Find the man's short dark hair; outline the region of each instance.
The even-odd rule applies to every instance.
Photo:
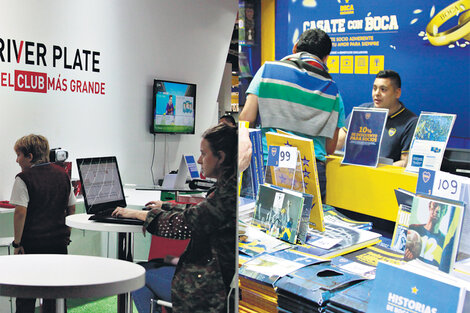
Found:
[[[229,122],[232,126],[236,126],[237,125],[233,116],[229,114],[226,114],[222,115],[219,119],[219,123],[223,121],[221,120],[225,120]]]
[[[401,79],[398,73],[392,70],[383,70],[379,72],[378,72],[376,76],[376,78],[386,78],[390,79],[395,88],[401,88]]]
[[[302,33],[298,41],[297,46],[297,52],[301,52],[304,51],[315,55],[321,59],[330,54],[332,47],[332,43],[330,38],[327,33],[320,29],[309,29]]]

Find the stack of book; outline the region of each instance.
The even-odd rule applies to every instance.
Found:
[[[329,262],[323,262],[325,263],[306,266],[299,269],[281,278],[275,282],[276,289],[278,296],[278,304],[281,312],[323,312],[327,303],[332,296],[348,287],[364,280],[362,277],[342,270]]]
[[[250,223],[253,217],[254,210],[255,204],[255,200],[250,198],[243,197],[239,197],[238,212],[238,219],[246,223]]]
[[[244,263],[239,269],[240,291],[241,296],[240,307],[244,309],[249,309],[258,312],[278,312],[277,295],[273,284],[278,279],[304,266],[324,262],[324,260],[306,255],[300,252],[289,249],[268,253],[264,253],[259,255]]]
[[[359,313],[366,313],[369,300],[370,300],[370,294],[374,284],[374,280],[365,280],[354,285],[336,294],[331,298],[326,307],[325,312],[328,313],[346,312]]]

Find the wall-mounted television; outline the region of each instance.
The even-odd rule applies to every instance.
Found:
[[[164,80],[155,79],[153,88],[152,119],[150,130],[151,133],[186,134],[195,134],[196,92],[196,85],[189,83]]]

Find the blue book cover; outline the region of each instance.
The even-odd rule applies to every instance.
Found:
[[[271,285],[279,278],[287,274],[307,265],[320,263],[325,261],[315,257],[309,256],[293,250],[288,249],[274,252],[261,254],[253,258],[242,265],[239,270],[239,275],[242,277],[249,278],[256,281]]]
[[[342,291],[336,294],[331,298],[329,303],[327,304],[327,308],[331,308],[336,311],[345,312],[365,313],[367,309],[368,304],[374,283],[374,280],[365,280]]]
[[[258,145],[256,143],[256,134],[257,130],[253,129],[250,129],[249,136],[252,143],[252,155],[251,159],[250,168],[252,180],[252,186],[253,198],[256,198],[258,191],[260,182],[259,177],[259,165],[258,158],[262,157],[258,149]]]
[[[299,297],[304,301],[311,302],[318,306],[324,306],[329,299],[336,293],[365,279],[360,276],[344,271],[337,267],[329,263],[323,263],[303,267],[293,272],[282,277],[278,280],[274,284],[279,294],[288,295],[289,293],[294,300]]]
[[[421,270],[417,267],[405,266],[398,266],[387,263],[380,262],[377,268],[377,272],[367,311],[368,313],[387,312],[419,313],[426,312],[462,312],[465,289],[458,286],[456,280],[447,275],[445,276],[435,271]]]
[[[258,156],[257,159],[258,167],[259,183],[262,184],[264,183],[265,174],[265,170],[263,158],[262,134],[261,130],[257,129],[258,130],[254,131],[254,136],[256,148]]]
[[[347,164],[367,166],[376,167],[378,163],[380,152],[380,146],[388,113],[388,109],[376,109],[355,107],[352,112],[345,143],[345,151],[342,163]]]

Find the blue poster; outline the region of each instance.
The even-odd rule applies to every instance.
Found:
[[[380,151],[380,146],[385,125],[388,113],[388,109],[361,108],[357,107],[353,109],[346,139],[344,157],[341,164],[346,164],[367,166],[376,167],[378,163]]]
[[[200,177],[195,159],[193,155],[184,155],[185,161],[190,174],[191,179],[196,179],[200,178]]]
[[[399,73],[402,80],[402,93],[400,99],[406,107],[417,115],[422,111],[429,111],[458,114],[449,142],[448,147],[463,148],[470,148],[470,111],[468,107],[470,100],[470,0],[447,0],[437,1],[419,0],[409,1],[405,0],[385,1],[345,0],[329,1],[307,0],[292,1],[278,1],[276,9],[276,60],[291,53],[293,46],[303,31],[314,28],[320,28],[329,34],[333,46],[327,64],[330,73],[337,84],[344,101],[346,115],[356,106],[371,101],[372,86],[376,75],[380,70],[390,69]]]

